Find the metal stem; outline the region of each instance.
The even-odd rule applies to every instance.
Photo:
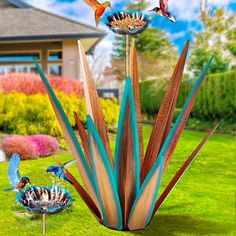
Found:
[[[125,57],[126,63],[125,71],[126,73],[126,77],[130,76],[129,75],[129,34],[126,34],[126,59]]]
[[[42,232],[44,236],[46,233],[46,215],[44,214],[42,214]]]

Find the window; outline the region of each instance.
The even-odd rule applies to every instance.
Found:
[[[103,94],[103,98],[111,98],[115,97],[114,92],[104,92]]]
[[[48,50],[48,61],[61,61],[62,59],[62,50],[58,49],[54,49],[56,50]]]
[[[19,62],[17,61],[23,62],[21,61],[28,62],[33,61],[34,58],[38,60],[39,62],[40,58],[40,52],[1,52],[0,55],[0,62]]]
[[[62,75],[62,50],[60,49],[56,49],[54,50],[48,50],[48,73],[51,75]]]
[[[35,71],[35,67],[33,62],[33,58],[39,61],[41,60],[41,52],[40,50],[36,50],[34,51],[18,51],[10,52],[12,51],[5,52],[1,51],[0,54],[0,74],[15,73],[34,73]]]
[[[62,75],[62,65],[60,64],[49,64],[49,74],[52,75]]]
[[[0,65],[0,75],[2,75],[10,73],[36,73],[36,69],[34,65],[33,64],[31,65]]]
[[[48,61],[55,61],[62,60],[62,51],[49,51],[48,54]]]

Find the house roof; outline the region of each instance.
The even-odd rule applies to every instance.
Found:
[[[28,40],[65,39],[93,38],[98,38],[98,40],[104,37],[106,33],[96,28],[74,20],[39,9],[31,6],[19,0],[6,0],[15,7],[9,8],[4,8],[0,9],[0,22],[5,22],[0,24],[0,42],[11,41]]]

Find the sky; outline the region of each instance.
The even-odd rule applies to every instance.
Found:
[[[197,32],[202,30],[202,26],[199,20],[199,7],[198,0],[169,0],[169,11],[177,18],[177,23],[171,23],[168,19],[161,17],[157,15],[154,16],[152,26],[160,28],[166,32],[169,36],[172,42],[180,53],[185,43],[189,39],[194,42],[193,32]],[[95,26],[94,18],[94,14],[93,10],[88,7],[82,0],[23,0],[26,2],[37,7],[54,13],[63,15],[86,23]],[[100,42],[96,48],[95,53],[99,55],[106,53],[106,58],[109,62],[110,55],[112,50],[112,43],[114,40],[114,33],[110,32],[103,24],[99,24],[99,28],[104,30],[108,32],[108,35]],[[236,13],[236,0],[211,0],[212,5],[214,10],[215,9],[223,7],[229,11]],[[130,0],[110,0],[114,10],[116,11],[124,9],[124,6],[131,2]],[[147,10],[154,9],[152,8],[159,5],[159,0],[149,0],[150,4]]]

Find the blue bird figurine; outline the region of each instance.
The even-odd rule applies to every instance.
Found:
[[[16,191],[18,192],[25,187],[27,183],[30,183],[30,179],[27,177],[20,177],[19,168],[20,158],[18,154],[13,154],[10,160],[10,163],[8,169],[8,177],[9,181],[13,187],[8,189],[4,190],[5,192],[12,191]]]
[[[69,178],[67,177],[65,171],[63,170],[67,168],[76,162],[78,160],[73,160],[68,162],[67,162],[59,166],[49,166],[46,171],[47,172],[53,172],[58,178],[62,178],[67,181],[71,184],[73,185],[73,184]]]
[[[168,18],[170,21],[175,23],[176,21],[175,17],[172,15],[171,14],[168,10],[168,0],[162,0],[158,1],[160,2],[160,7],[156,7],[152,10],[149,11],[153,11],[157,13],[158,15]]]

